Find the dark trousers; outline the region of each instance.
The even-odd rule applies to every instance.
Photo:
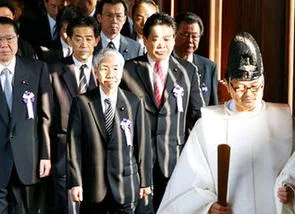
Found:
[[[40,184],[28,185],[23,185],[20,181],[16,172],[15,168],[14,168],[11,175],[9,185],[5,188],[0,188],[0,214],[35,214],[40,213],[40,206],[41,200],[40,193],[41,189],[40,188]]]
[[[80,214],[133,214],[135,209],[135,205],[134,203],[124,204],[120,204],[116,202],[111,192],[109,191],[108,191],[104,200],[98,203],[88,203],[83,201],[80,205]]]
[[[163,174],[157,162],[156,162],[153,169],[153,200],[154,212],[156,213],[160,205],[162,199],[165,192],[166,187],[169,180],[169,178],[166,178]]]

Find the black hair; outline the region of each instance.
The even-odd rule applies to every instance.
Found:
[[[75,27],[79,27],[84,26],[92,27],[94,32],[95,37],[98,37],[100,32],[99,31],[99,25],[94,17],[86,16],[80,16],[70,21],[67,27],[67,35],[70,37],[74,36],[73,35],[73,31]]]
[[[154,14],[148,18],[144,26],[143,31],[143,36],[146,38],[148,38],[151,32],[151,30],[154,26],[159,25],[165,25],[172,28],[175,32],[176,26],[176,25],[173,18],[167,14],[165,13],[156,13]]]
[[[175,16],[175,19],[177,30],[182,23],[188,24],[192,24],[197,23],[199,26],[200,30],[200,34],[203,35],[204,31],[204,26],[202,20],[199,16],[194,13],[190,12],[184,12],[180,13]]]

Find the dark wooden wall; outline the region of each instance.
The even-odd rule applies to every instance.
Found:
[[[286,61],[286,18],[287,16],[286,1],[282,0],[224,0],[222,7],[222,38],[221,61],[221,77],[223,77],[226,67],[228,48],[230,41],[235,34],[241,31],[247,31],[253,35],[261,49],[264,62],[264,68],[266,79],[265,95],[264,96],[265,100],[273,102],[287,102],[287,93],[288,77]],[[175,0],[175,13],[183,11],[189,11],[197,13],[203,20],[205,28],[205,33],[201,40],[198,53],[204,56],[208,57],[209,53],[209,28],[210,6],[210,0]],[[165,12],[170,13],[171,0],[162,0],[162,10]]]

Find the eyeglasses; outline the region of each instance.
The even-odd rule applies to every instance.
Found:
[[[103,13],[105,14],[101,14],[107,18],[107,19],[112,20],[115,18],[116,20],[121,21],[125,18],[125,15],[123,14],[109,13]]]
[[[0,43],[5,43],[5,42],[9,44],[10,44],[14,43],[17,36],[15,34],[14,36],[0,37]]]
[[[248,86],[244,84],[240,84],[240,82],[238,85],[234,86],[230,80],[230,84],[233,90],[238,93],[245,93],[249,90],[253,93],[257,93],[260,89],[264,87],[264,81],[261,81],[257,86],[257,82],[254,82],[252,85]]]
[[[195,41],[199,39],[200,39],[201,35],[196,33],[179,33],[179,35],[185,39],[188,39],[193,38],[191,39]]]

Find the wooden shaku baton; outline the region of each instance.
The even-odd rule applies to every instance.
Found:
[[[222,144],[218,145],[218,203],[221,205],[226,206],[227,204],[227,200],[228,180],[229,169],[230,153],[230,146],[226,144]]]

